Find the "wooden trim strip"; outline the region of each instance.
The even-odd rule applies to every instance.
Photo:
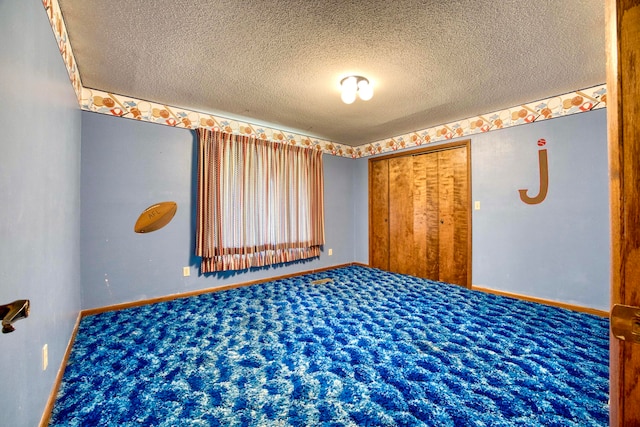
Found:
[[[570,304],[534,297],[503,291],[501,291],[473,285],[471,290],[488,293],[496,295],[509,297],[513,298],[561,308],[608,318],[609,316],[609,312],[592,308]]]
[[[426,146],[414,147],[390,154],[382,155],[377,155],[369,159],[370,163],[372,161],[386,160],[391,158],[409,156],[415,156],[440,151],[458,148],[465,146],[469,148],[472,139],[465,139],[459,141],[444,143],[436,143]]]
[[[69,341],[59,368],[50,394],[39,424],[40,427],[48,427],[55,402],[63,377],[78,331],[81,320],[83,316],[81,311],[79,312]]]
[[[90,309],[82,310],[81,313],[82,317],[98,314],[105,312],[114,311],[146,305],[199,295],[253,285],[302,275],[311,274],[354,265],[354,263],[348,263],[315,269],[273,277],[238,283],[225,285],[217,287],[209,288],[164,296],[137,301],[118,304]]]
[[[358,262],[353,262],[349,265],[355,266],[358,266],[367,268],[371,268],[369,264],[362,263]]]
[[[471,154],[472,146],[470,139],[465,142],[466,147],[467,161],[467,213],[467,283],[466,285],[467,289],[471,289],[473,285],[472,286],[473,244],[472,240],[473,234],[473,207],[472,188],[473,190],[472,181],[472,152]]]

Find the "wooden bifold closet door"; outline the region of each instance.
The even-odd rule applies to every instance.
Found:
[[[469,146],[467,141],[462,145],[448,146],[435,150],[369,160],[370,245],[370,265],[376,268],[470,287],[470,240]]]

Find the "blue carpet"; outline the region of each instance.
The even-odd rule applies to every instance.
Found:
[[[83,318],[55,404],[50,426],[436,426],[608,426],[608,319],[463,289],[464,288],[356,266],[315,274],[98,315]],[[313,285],[310,280],[332,277],[333,283]]]

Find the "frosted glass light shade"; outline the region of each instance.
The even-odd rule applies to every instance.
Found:
[[[342,101],[346,104],[352,104],[356,99],[356,92],[354,91],[343,90],[341,97]]]
[[[365,77],[359,76],[348,76],[341,80],[340,84],[341,86],[341,98],[344,103],[349,104],[353,103],[358,96],[362,100],[366,101],[371,99],[373,95],[373,88],[369,81]]]
[[[373,94],[373,88],[369,81],[365,79],[358,81],[358,96],[359,96],[361,100],[366,101],[370,100],[372,98]]]
[[[356,93],[358,89],[357,83],[357,79],[354,75],[346,78],[341,81],[341,98],[344,103],[349,104],[353,103],[356,98]]]
[[[343,93],[345,91],[347,91],[356,92],[358,87],[358,81],[356,77],[354,76],[350,76],[344,79],[343,79],[341,83]]]

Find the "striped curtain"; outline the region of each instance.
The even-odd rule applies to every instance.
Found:
[[[197,132],[199,149],[196,239],[196,255],[202,258],[201,273],[230,270],[239,270],[292,261],[319,256],[324,240],[323,165],[321,151],[263,140],[252,137],[199,128]]]

